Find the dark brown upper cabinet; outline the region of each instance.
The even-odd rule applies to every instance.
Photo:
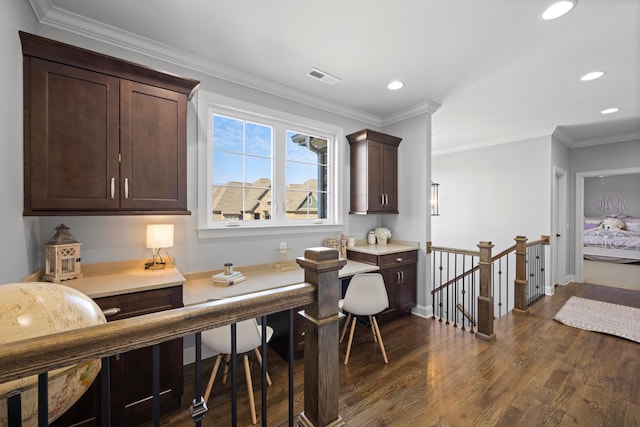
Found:
[[[146,214],[187,214],[186,161],[186,136],[187,102],[198,86],[199,82],[37,36],[20,32],[23,53],[24,87],[24,215],[123,215]]]
[[[402,139],[397,137],[368,129],[364,129],[346,136],[350,144],[350,214],[363,214],[398,213],[397,168],[397,150]]]

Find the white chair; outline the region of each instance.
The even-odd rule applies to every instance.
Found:
[[[250,404],[251,417],[253,425],[257,423],[253,390],[248,354],[253,351],[261,367],[262,365],[262,358],[259,349],[262,343],[261,339],[262,335],[261,327],[254,318],[236,323],[236,353],[243,356],[244,368]],[[231,343],[231,325],[225,326],[202,332],[201,337],[202,343],[212,350],[218,353],[205,393],[204,399],[205,403],[208,401],[223,355],[228,363],[232,354]],[[266,342],[270,340],[273,333],[273,329],[267,325],[267,331]],[[223,383],[226,383],[228,369],[225,369],[223,376]],[[268,386],[273,384],[267,372],[266,378]]]
[[[368,316],[374,339],[379,345],[385,364],[388,363],[388,360],[378,325],[375,316],[389,306],[388,298],[382,274],[377,273],[365,273],[354,275],[349,284],[344,299],[339,301],[339,308],[347,312],[345,323],[340,338],[340,343],[342,343],[350,321],[351,325],[350,333],[345,356],[344,364],[347,365],[349,358],[353,337],[357,320],[355,316]]]

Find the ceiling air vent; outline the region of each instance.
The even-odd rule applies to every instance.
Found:
[[[316,68],[312,68],[307,74],[307,76],[320,81],[331,86],[341,80],[337,77]]]

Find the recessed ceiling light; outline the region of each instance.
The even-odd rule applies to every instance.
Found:
[[[404,85],[404,83],[398,80],[393,80],[395,81],[390,82],[387,87],[391,90],[397,90],[403,87]]]
[[[581,80],[584,81],[589,81],[597,79],[601,77],[606,73],[602,71],[592,71],[594,72],[590,72],[581,77]]]
[[[614,107],[612,108],[608,108],[601,111],[601,114],[609,114],[614,113],[620,111],[620,108],[618,107]]]
[[[577,0],[561,0],[563,1],[558,1],[552,4],[545,10],[541,16],[541,19],[546,20],[552,20],[560,17],[564,15],[573,9],[577,4]]]

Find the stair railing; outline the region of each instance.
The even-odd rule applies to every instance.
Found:
[[[459,249],[433,246],[431,242],[427,242],[426,251],[431,257],[432,299],[434,318],[440,321],[474,334],[479,338],[490,341],[494,341],[493,323],[495,318],[500,317],[512,310],[526,312],[528,307],[544,295],[545,265],[546,254],[543,246],[549,244],[549,236],[544,236],[539,240],[528,242],[525,236],[516,236],[516,244],[492,256],[493,243],[484,241],[477,244],[478,250]]]

